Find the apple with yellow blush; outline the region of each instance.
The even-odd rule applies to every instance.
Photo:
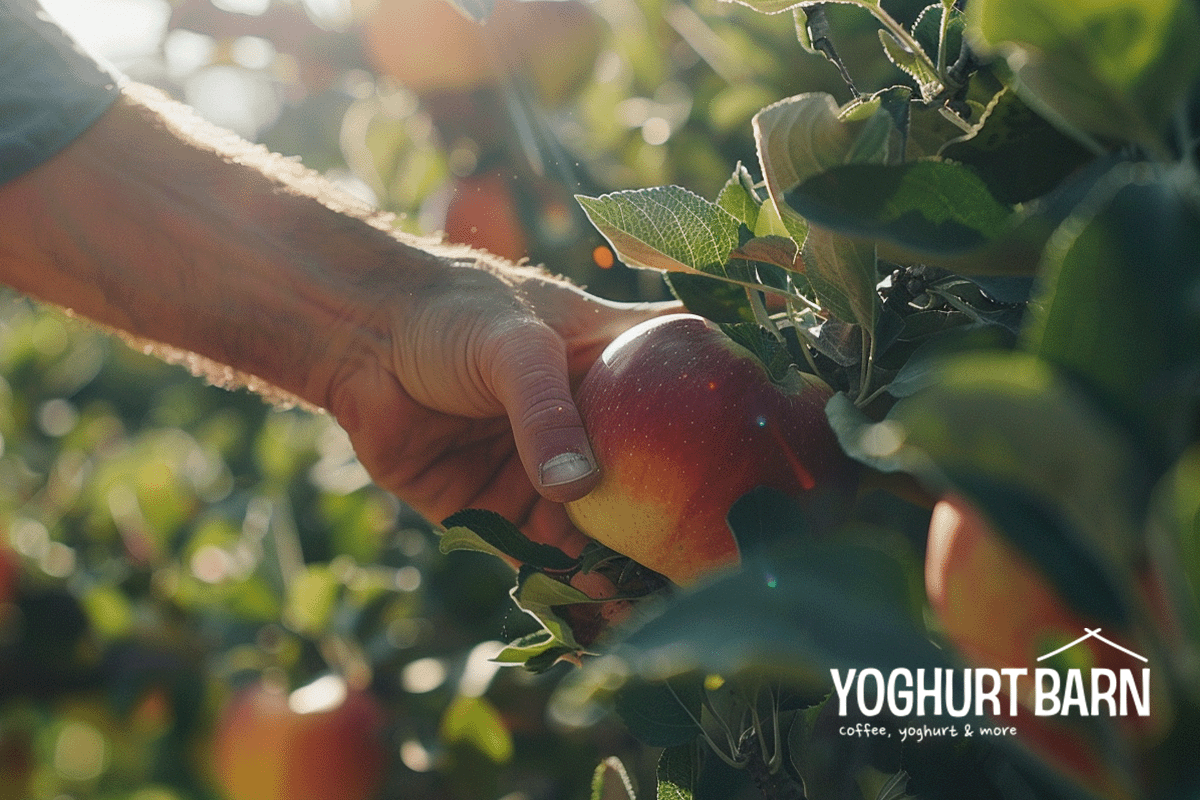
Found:
[[[625,332],[610,344],[582,381],[576,396],[602,476],[599,485],[589,495],[566,506],[571,520],[585,534],[681,585],[693,584],[710,573],[739,563],[739,550],[725,517],[736,500],[757,487],[768,487],[802,500],[828,488],[838,492],[854,486],[857,467],[842,451],[823,411],[833,391],[820,377],[791,368],[778,381],[752,352],[729,337],[718,325],[693,314],[674,314],[647,321]]]

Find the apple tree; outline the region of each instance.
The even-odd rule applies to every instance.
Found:
[[[794,18],[798,49],[830,62],[845,81],[849,100],[816,90],[776,99],[752,117],[757,163],[738,163],[724,186],[707,197],[675,184],[578,197],[582,208],[626,265],[661,272],[677,299],[771,362],[816,374],[837,391],[823,410],[844,451],[865,468],[856,503],[833,532],[820,530],[795,499],[767,490],[751,491],[729,508],[726,520],[740,552],[740,567],[681,590],[655,582],[617,553],[599,547],[574,560],[531,549],[500,521],[464,513],[448,520],[442,547],[502,551],[526,563],[512,597],[543,626],[500,655],[536,671],[566,659],[584,664],[563,693],[580,703],[610,706],[642,742],[662,749],[654,792],[661,798],[730,797],[752,783],[767,797],[1141,797],[1186,794],[1199,778],[1188,748],[1198,732],[1197,451],[1200,417],[1200,184],[1196,170],[1200,65],[1200,17],[1195,3],[998,0],[933,3],[904,23],[874,1],[743,0],[754,11]],[[1008,728],[973,719],[997,735],[964,737],[961,719],[920,737],[905,737],[903,715],[846,721],[837,711],[837,669],[940,670],[998,665],[977,655],[999,641],[1013,644],[999,659],[1026,659],[1101,629],[1152,666],[1154,707],[1143,723],[1085,713],[1043,719],[1028,710]],[[578,636],[580,608],[612,606],[613,598],[635,605],[629,621],[600,635]],[[867,20],[878,38],[876,52],[839,47],[843,25]],[[608,577],[615,591],[588,596],[572,577],[597,571]],[[598,768],[594,797],[620,796],[610,763]],[[1063,621],[1022,641],[1024,619]],[[934,507],[939,524],[937,559],[927,534]],[[658,530],[626,531],[654,542]]]
[[[497,241],[616,299],[676,298],[777,379],[791,374],[828,389],[814,417],[855,467],[833,512],[783,491],[753,487],[718,511],[737,561],[682,586],[600,543],[576,557],[526,541],[506,520],[469,508],[433,526],[370,485],[330,421],[204,386],[69,319],[6,296],[0,311],[0,797],[200,800],[331,791],[446,798],[626,798],[1173,797],[1195,793],[1198,710],[1200,251],[1196,170],[1200,25],[1190,0],[926,0],[464,3],[469,16],[501,21],[486,34],[435,2],[399,30],[407,0],[354,3],[350,19],[321,18],[335,3],[173,1],[161,51],[129,72],[199,102],[215,82],[233,80],[258,99],[247,134],[366,194],[410,230],[503,233]],[[1147,716],[1039,715],[1018,696],[1016,714],[991,718],[875,713],[840,713],[865,682],[846,677],[1051,664],[1065,684],[1073,668],[1119,671],[1124,656],[1097,636],[1147,659],[1153,680]],[[771,457],[711,450],[707,481]],[[441,72],[405,73],[404,54],[437,40]],[[664,426],[701,427],[681,403],[660,404]],[[475,57],[500,46],[505,68]],[[623,532],[649,541],[662,532],[649,526]]]

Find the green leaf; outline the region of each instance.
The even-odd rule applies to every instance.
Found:
[[[803,243],[807,224],[803,216],[784,201],[786,193],[814,175],[851,161],[883,161],[886,157],[886,136],[880,137],[878,128],[890,125],[890,117],[878,108],[868,109],[865,115],[846,120],[842,118],[843,111],[830,94],[810,93],[788,98],[763,109],[753,118],[752,123],[761,168],[769,193],[785,225],[797,243]]]
[[[842,111],[833,96],[826,93],[807,93],[784,99],[761,110],[752,120],[761,169],[772,197],[782,197],[786,191],[815,174],[846,163],[846,157],[853,149],[863,126],[861,122],[847,123],[842,120]]]
[[[824,5],[831,2],[868,8],[876,8],[880,4],[875,0],[736,0],[734,1],[765,14],[772,14]]]
[[[452,700],[442,719],[439,732],[441,740],[448,745],[465,746],[479,753],[495,764],[505,764],[511,760],[514,752],[513,740],[498,710],[485,698],[459,695]]]
[[[883,163],[895,147],[897,127],[882,94],[840,108],[828,93],[801,94],[765,108],[754,119],[754,130],[762,170],[771,197],[793,239],[802,243],[806,275],[817,298],[837,318],[873,329],[878,311],[875,290],[877,279],[874,249],[869,244],[849,241],[830,232],[809,229],[807,214],[792,203],[789,196],[797,187],[826,172],[849,163]]]
[[[785,344],[776,339],[758,323],[722,324],[721,329],[729,338],[749,351],[762,365],[774,381],[782,381],[793,363]]]
[[[446,529],[441,535],[438,548],[444,553],[460,550],[483,552],[502,557],[506,556],[533,567],[558,571],[570,570],[577,565],[577,560],[551,545],[531,541],[515,525],[498,513],[477,509],[468,509],[453,514],[442,522]]]
[[[879,280],[874,242],[848,238],[826,228],[813,226],[810,230],[803,247],[803,255],[808,281],[822,306],[838,319],[844,322],[858,325],[868,331],[873,331],[880,309],[880,300],[875,288]]]
[[[1177,462],[1157,487],[1150,517],[1153,521],[1150,530],[1152,541],[1148,549],[1153,560],[1153,571],[1161,587],[1163,598],[1172,611],[1173,620],[1185,634],[1172,640],[1182,645],[1172,654],[1181,673],[1193,687],[1200,686],[1200,607],[1200,445],[1193,445]],[[1194,687],[1191,697],[1197,696]]]
[[[1200,26],[1196,4],[1190,0],[980,0],[969,4],[966,14],[977,45],[992,49],[1007,57],[1026,91],[1068,124],[1095,135],[1135,141],[1158,149],[1161,133],[1200,71]]]
[[[969,167],[982,178],[992,196],[1003,203],[1021,203],[1046,194],[1094,156],[1091,152],[1062,133],[1043,117],[1034,112],[1014,91],[1006,89],[997,94],[986,110],[984,118],[974,132],[948,143],[940,152],[941,156]]]
[[[686,273],[671,273],[665,276],[666,283],[675,297],[681,301],[689,311],[719,323],[753,322],[755,317],[743,286],[708,276]]]
[[[751,231],[755,230],[762,201],[758,194],[748,170],[739,161],[735,170],[718,195],[717,204],[746,226]]]
[[[299,633],[311,636],[319,635],[327,629],[338,595],[339,584],[326,565],[313,564],[289,580],[283,615],[288,626]]]
[[[741,221],[723,208],[683,188],[668,186],[611,193],[597,198],[578,196],[578,200],[593,224],[608,240],[624,262],[633,267],[720,275],[729,253],[739,243],[738,230]]]
[[[623,674],[646,674],[660,679],[670,675],[713,674],[732,680],[751,676],[778,677],[798,691],[828,687],[830,668],[860,667],[868,663],[884,672],[902,666],[910,668],[948,666],[949,658],[930,643],[923,629],[908,613],[908,602],[897,602],[897,592],[911,596],[901,565],[879,551],[863,546],[798,543],[770,560],[769,570],[758,566],[728,574],[674,599],[661,613],[630,633],[613,651],[613,659],[598,660],[584,670],[599,686]]]
[[[799,258],[798,248],[794,240],[786,236],[767,235],[750,238],[730,253],[730,260],[773,266],[787,271],[800,272],[804,271],[804,264]]]
[[[905,144],[904,159],[894,159],[893,163],[923,159],[938,156],[946,145],[965,136],[963,128],[946,115],[947,110],[945,106],[932,106],[919,103],[911,103],[908,109],[909,114]],[[974,120],[982,119],[984,106],[980,104]]]
[[[1107,563],[1095,544],[1087,539],[1087,532],[1078,529],[1067,507],[1059,498],[1048,496],[1015,481],[950,469],[947,474],[956,491],[967,496],[984,511],[992,525],[1031,560],[1059,591],[1064,600],[1091,619],[1107,624],[1125,625],[1129,624],[1129,586],[1125,584],[1124,564]]]
[[[902,131],[907,127],[912,101],[912,88],[902,85],[895,85],[855,99],[842,108],[839,118],[846,124],[856,123],[862,125],[852,146],[846,155],[844,163],[890,163],[904,160]]]
[[[1121,582],[1096,580],[1095,593],[1073,582],[1070,575],[1056,573],[1065,563],[1076,562],[1096,575],[1109,576],[1134,560],[1140,545],[1140,511],[1150,494],[1144,463],[1132,438],[1068,380],[1043,361],[1022,353],[988,352],[950,358],[930,387],[898,402],[881,423],[863,425],[852,435],[853,424],[834,423],[849,452],[881,468],[900,469],[915,475],[939,490],[955,490],[973,496],[1016,544],[1048,569],[1048,575],[1075,603],[1119,615],[1111,594]],[[841,414],[846,410],[831,404],[831,409]]]
[[[632,782],[628,773],[620,759],[611,755],[598,765],[593,773],[591,789],[591,800],[636,800]]]
[[[1196,202],[1178,182],[1181,173],[1167,170],[1154,175],[1135,165],[1121,165],[1110,174],[1107,185],[1093,192],[1094,202],[1063,223],[1047,245],[1042,266],[1043,288],[1035,303],[1025,338],[1026,347],[1083,382],[1143,437],[1148,452],[1164,463],[1172,461],[1192,440],[1198,404],[1191,377],[1200,372],[1200,277],[1200,213]]]
[[[574,637],[572,629],[554,610],[554,606],[591,602],[591,598],[582,591],[554,579],[541,572],[524,569],[518,574],[518,582],[511,592],[512,599],[520,608],[533,617],[561,644],[577,651],[582,649]]]
[[[657,787],[657,800],[692,800],[698,785],[700,769],[699,751],[693,742],[664,749],[659,758],[656,769]]]
[[[792,219],[790,223],[785,223],[774,200],[769,197],[762,204],[753,232],[754,237],[758,238],[777,237],[787,237],[798,243],[802,242],[808,225],[798,218]]]
[[[938,55],[943,16],[946,10],[942,3],[932,3],[922,10],[912,28],[912,36],[922,47],[926,53]],[[965,27],[965,15],[956,7],[952,6],[945,36],[943,63],[952,66],[958,57],[963,44],[963,35]]]
[[[916,81],[923,97],[933,97],[941,86],[941,82],[928,57],[924,52],[916,53],[906,47],[890,32],[880,28],[878,35],[884,51],[890,61]]]
[[[623,685],[613,698],[614,709],[634,737],[644,744],[654,747],[671,747],[681,745],[694,739],[700,731],[697,722],[700,718],[703,688],[701,675],[691,674],[660,681],[635,680]]]
[[[803,49],[808,53],[812,55],[823,55],[813,43],[813,33],[810,28],[810,23],[809,16],[803,7],[795,7],[792,10],[797,39]]]
[[[510,664],[524,664],[530,659],[563,646],[550,631],[543,629],[527,635],[511,643],[503,649],[492,659],[499,663]]]
[[[905,470],[908,465],[897,458],[900,441],[898,426],[889,421],[877,422],[870,419],[846,392],[836,392],[827,403],[825,411],[830,424],[846,454],[857,461],[881,472],[895,472]]]
[[[758,487],[735,502],[727,516],[729,526],[734,535],[744,562],[778,547],[780,543],[802,538],[806,530],[803,512],[795,499],[766,487]]]
[[[947,255],[979,248],[1003,235],[1015,223],[1014,211],[991,196],[985,183],[972,171],[960,165],[940,161],[924,160],[899,165],[857,164],[835,167],[808,179],[787,193],[787,203],[814,223],[848,235],[891,241],[920,254]]]
[[[980,349],[996,344],[995,340],[986,338],[983,334],[986,326],[978,324],[967,324],[941,330],[929,336],[909,354],[900,368],[888,383],[888,392],[895,398],[908,397],[932,385],[938,379],[944,358],[956,351],[973,346]],[[943,320],[949,316],[943,312],[932,312]]]

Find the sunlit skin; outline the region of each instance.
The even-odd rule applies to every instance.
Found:
[[[509,518],[535,539],[575,550],[586,540],[569,525],[561,502],[582,496],[597,480],[592,470],[549,481],[543,467],[550,459],[574,453],[589,462],[587,439],[570,391],[613,336],[660,311],[656,307],[605,302],[540,269],[521,267],[483,253],[405,236],[386,217],[340,192],[313,172],[218,129],[149,87],[131,84],[108,112],[63,152],[0,189],[0,282],[132,337],[138,348],[186,365],[221,386],[246,386],[271,397],[327,410],[349,434],[360,460],[377,482],[435,523],[466,507],[491,509]]]
[[[612,343],[576,394],[601,470],[601,484],[583,499],[568,504],[569,515],[579,528],[601,542],[681,584],[691,584],[707,573],[738,562],[739,553],[725,518],[734,501],[757,486],[767,486],[797,497],[819,485],[849,481],[851,469],[826,421],[823,407],[833,391],[817,378],[792,371],[782,384],[773,383],[761,363],[710,323],[691,315],[675,315],[636,327]]]

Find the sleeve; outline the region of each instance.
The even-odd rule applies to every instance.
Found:
[[[118,96],[121,79],[117,73],[83,51],[51,18],[36,0],[0,0],[0,183],[7,181],[51,158],[96,121]]]

